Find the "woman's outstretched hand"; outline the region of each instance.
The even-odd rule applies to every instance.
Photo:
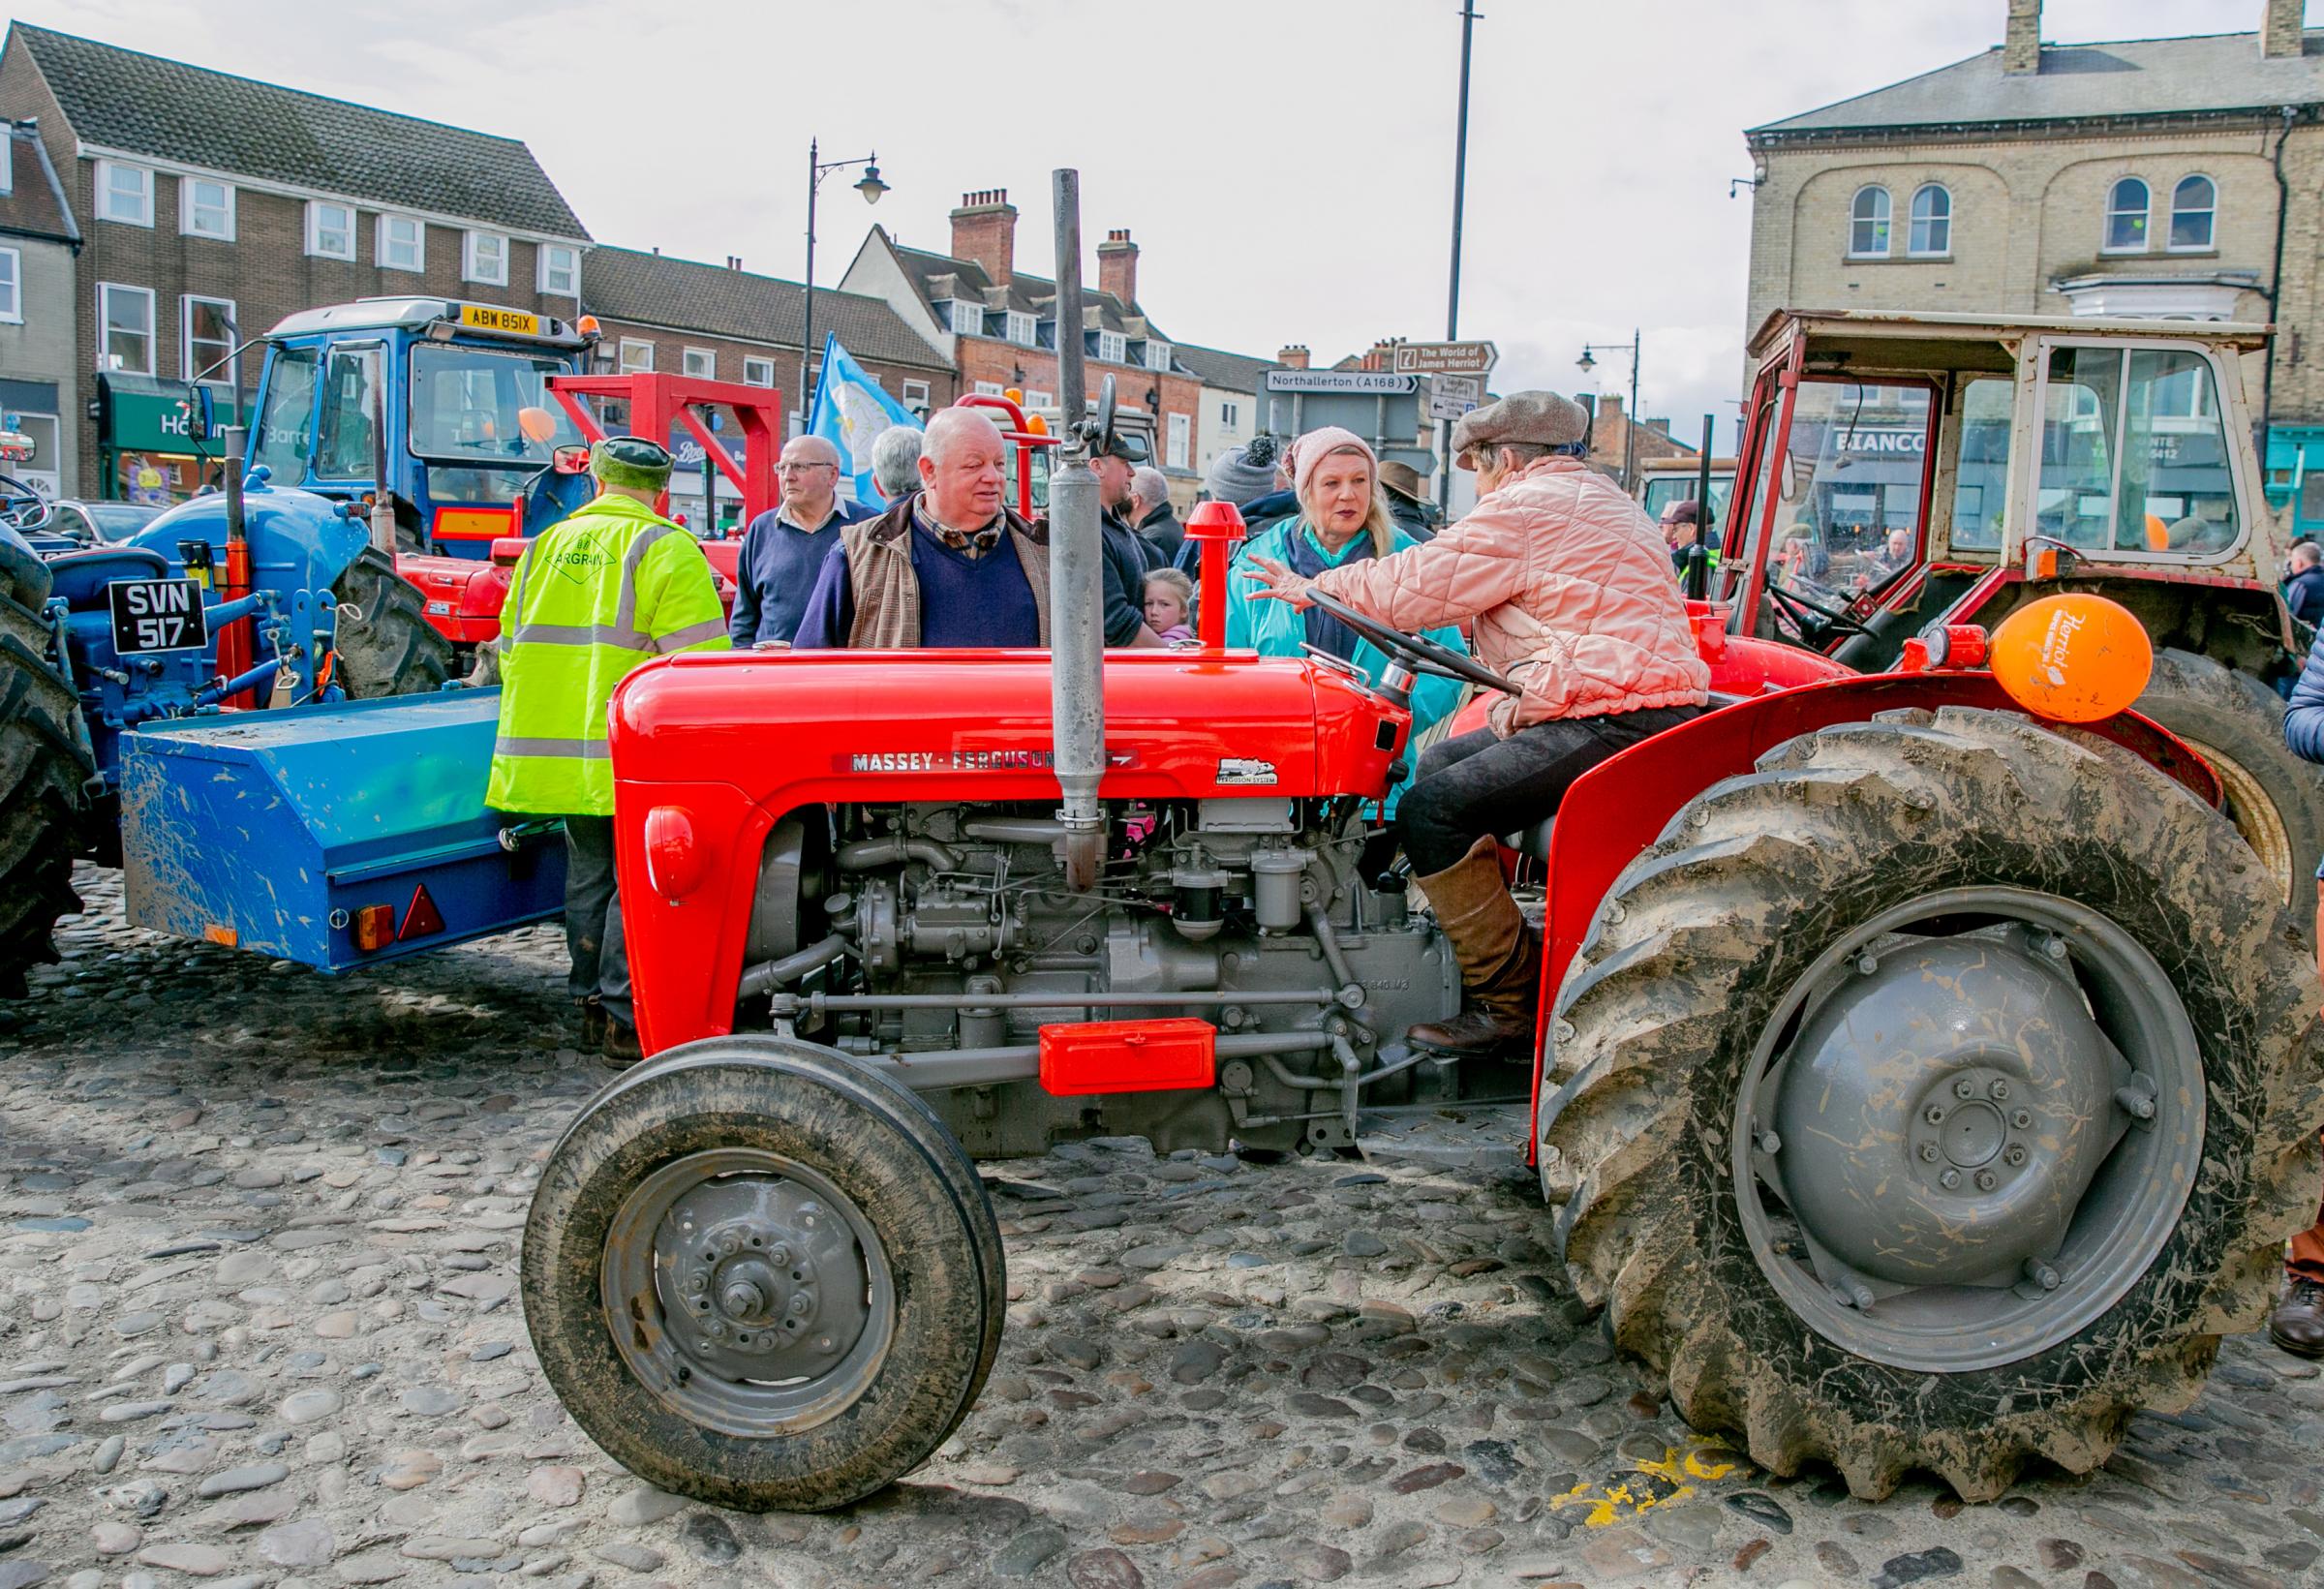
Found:
[[[1254,597],[1287,601],[1297,610],[1303,610],[1312,604],[1308,595],[1310,580],[1295,573],[1282,562],[1255,555],[1242,576],[1258,587],[1252,594]]]

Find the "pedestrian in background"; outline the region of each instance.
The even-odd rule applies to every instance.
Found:
[[[1710,565],[1708,549],[1702,544],[1700,534],[1700,506],[1696,500],[1674,502],[1665,508],[1660,521],[1660,527],[1670,549],[1675,575],[1682,593],[1697,597],[1707,592]]]
[[[1115,429],[1099,439],[1089,465],[1097,480],[1101,512],[1103,629],[1106,646],[1153,648],[1161,642],[1144,623],[1141,608],[1145,575],[1154,564],[1147,545],[1133,527],[1131,514],[1132,481],[1135,470],[1150,462],[1150,453],[1144,437]]]
[[[1147,624],[1167,646],[1191,642],[1196,638],[1193,627],[1196,596],[1194,582],[1186,572],[1172,566],[1151,570],[1145,578],[1144,608]]]
[[[695,536],[657,511],[675,460],[655,442],[625,436],[601,440],[591,448],[591,469],[600,492],[589,504],[535,535],[513,569],[497,648],[502,695],[485,804],[493,810],[563,817],[567,854],[565,922],[570,962],[568,991],[582,1011],[584,1042],[619,1065],[641,1057],[632,1013],[614,862],[614,782],[608,751],[608,706],[615,688],[627,674],[657,656],[691,650],[724,650],[730,643],[712,570]]]
[[[1417,542],[1424,543],[1434,537],[1439,523],[1433,504],[1427,501],[1420,475],[1411,465],[1391,460],[1380,465],[1380,481],[1391,516],[1396,526]]]
[[[840,527],[877,516],[868,505],[841,502],[836,495],[841,461],[836,445],[822,437],[802,434],[785,444],[777,464],[780,504],[754,518],[746,531],[737,563],[737,590],[731,613],[730,633],[735,646],[780,649],[792,643],[818,574]]]
[[[2320,1208],[2316,1225],[2291,1238],[2280,1299],[2269,1318],[2268,1330],[2276,1344],[2294,1355],[2309,1358],[2324,1357],[2324,1208]],[[2290,696],[2283,722],[2286,745],[2306,761],[2324,763],[2324,634],[2318,634]],[[2324,972],[2324,864],[2318,867],[2319,970]],[[2310,544],[2295,549],[2295,562],[2303,549],[2310,559],[2306,571],[2315,572],[2316,548]]]
[[[918,465],[924,446],[923,431],[911,426],[898,424],[881,433],[872,446],[872,471],[875,488],[890,505],[921,488]]]
[[[1182,547],[1184,531],[1173,508],[1166,475],[1149,466],[1133,470],[1131,479],[1131,504],[1133,528],[1146,544],[1150,565],[1157,567],[1176,566]]]
[[[2292,617],[2312,626],[2324,622],[2324,552],[2312,541],[2303,540],[2292,547],[2289,558],[2290,576],[2285,587],[2285,598]]]
[[[1213,460],[1205,480],[1211,499],[1233,504],[1241,512],[1248,534],[1254,535],[1299,512],[1299,504],[1289,477],[1279,466],[1280,449],[1274,436],[1261,435],[1242,446],[1226,449]]]

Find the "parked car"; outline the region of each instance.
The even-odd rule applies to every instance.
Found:
[[[166,510],[162,507],[136,504],[61,499],[51,504],[51,518],[41,529],[47,534],[67,536],[81,543],[93,545],[126,540]]]

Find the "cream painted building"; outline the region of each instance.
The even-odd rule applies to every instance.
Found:
[[[2251,0],[2257,33],[2066,46],[2041,44],[2039,0],[2006,0],[2001,46],[1911,79],[1748,131],[1756,187],[1747,334],[1777,308],[1933,310],[2278,322],[2274,352],[2247,359],[2252,413],[2270,426],[2272,483],[2288,490],[2299,442],[2324,466],[2324,32],[2306,32],[2301,0]]]

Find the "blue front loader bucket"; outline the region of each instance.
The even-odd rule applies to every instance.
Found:
[[[122,844],[128,916],[135,926],[236,947],[334,971],[429,950],[551,916],[562,910],[566,853],[556,825],[489,811],[482,802],[498,716],[498,689],[467,689],[318,708],[229,714],[153,723],[122,736]]]

